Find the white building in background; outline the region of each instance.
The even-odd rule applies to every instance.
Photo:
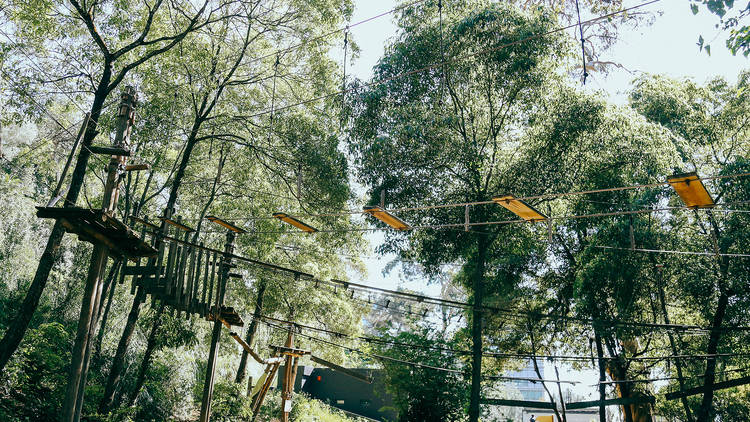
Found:
[[[535,383],[523,380],[518,380],[510,382],[522,395],[522,400],[535,401],[548,401],[543,385],[539,382]],[[508,377],[521,378],[536,379],[540,378],[534,369],[533,362],[529,361],[526,367],[519,371],[510,371],[504,375]],[[544,363],[539,360],[538,365],[542,379],[544,379]]]
[[[521,400],[530,401],[550,402],[541,382],[535,382],[529,381],[535,379],[546,379],[545,374],[544,361],[538,361],[539,373],[537,375],[532,361],[528,361],[527,365],[519,371],[510,371],[504,375],[508,377],[521,378],[526,378],[531,380],[519,380],[511,381],[510,383],[514,389],[518,390],[521,396]],[[591,409],[584,409],[570,410],[566,412],[566,418],[568,422],[599,422],[599,416],[598,409],[593,408]],[[535,417],[544,416],[554,416],[554,412],[550,410],[530,408],[525,407],[511,412],[501,412],[507,415],[512,414],[514,419],[518,418],[519,412],[521,418],[518,422],[528,422],[533,414]],[[551,390],[558,400],[556,388]]]

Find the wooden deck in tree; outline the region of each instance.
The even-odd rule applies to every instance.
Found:
[[[131,259],[142,257],[151,257],[156,255],[157,251],[124,223],[100,210],[75,207],[68,208],[46,207],[37,207],[37,217],[42,218],[48,218],[60,220],[67,233],[76,234],[81,240],[93,243],[102,243],[108,247],[112,254],[119,255]]]

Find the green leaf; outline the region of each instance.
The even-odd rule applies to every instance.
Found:
[[[692,13],[695,15],[699,12],[699,9],[697,5],[693,4],[690,5]]]

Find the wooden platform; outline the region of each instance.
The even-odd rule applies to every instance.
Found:
[[[37,207],[37,217],[60,220],[66,231],[77,235],[81,240],[93,243],[104,243],[113,253],[130,259],[155,256],[157,252],[154,248],[144,241],[132,230],[125,224],[117,219],[108,215],[102,211],[75,207],[68,208],[46,207]]]
[[[230,326],[243,326],[244,322],[236,311],[233,307],[221,306],[219,318],[226,324]],[[214,319],[212,312],[207,315],[207,320],[211,321]]]

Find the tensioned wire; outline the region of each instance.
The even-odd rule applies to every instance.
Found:
[[[543,220],[537,220],[529,221],[521,219],[509,220],[500,220],[480,222],[433,224],[411,226],[406,231],[425,229],[461,229],[466,227],[487,226],[511,224],[545,224],[549,221],[572,220],[605,217],[628,215],[647,214],[659,212],[685,210],[696,210],[694,207],[684,205],[682,206],[651,208],[646,208],[634,210],[627,210],[595,213],[589,214],[571,215],[552,217],[548,217]],[[387,227],[348,228],[334,229],[318,229],[315,233],[369,232],[367,231],[399,231],[391,226]],[[272,230],[270,231],[254,231],[249,234],[293,234],[297,235],[302,234],[306,235],[313,234],[301,231],[283,230]],[[729,206],[730,205],[742,205],[750,203],[750,201],[737,201],[717,205]],[[697,210],[709,211],[711,210],[702,208]],[[208,233],[218,233],[220,232],[209,231]]]
[[[427,369],[463,374],[464,372],[459,370],[414,362],[362,351],[361,349],[339,344],[334,342],[309,335],[298,331],[296,334],[305,338],[331,346],[336,347],[368,357],[383,361],[387,361]],[[578,381],[571,381],[549,380],[533,378],[519,377],[491,376],[482,378],[498,380],[544,382],[559,383],[578,384]],[[279,322],[288,324],[290,327],[284,327],[261,317],[258,321],[270,327],[285,331],[289,331],[292,327],[308,329],[292,322],[275,319],[271,319]],[[599,359],[598,357],[586,357],[586,360]],[[711,358],[725,355],[705,355]],[[539,357],[532,355],[523,355],[528,358]],[[614,358],[602,358],[605,359],[616,359]],[[637,359],[632,357],[630,360]],[[592,385],[600,385],[598,383]],[[606,384],[607,382],[601,383]]]
[[[315,283],[341,286],[345,288],[373,292],[409,300],[421,303],[433,304],[461,309],[474,309],[478,311],[503,313],[509,315],[515,315],[553,320],[562,320],[614,327],[627,327],[658,328],[688,331],[701,331],[705,332],[720,331],[750,331],[750,327],[741,326],[713,328],[682,324],[666,324],[626,321],[607,319],[599,319],[547,314],[539,312],[523,312],[499,307],[489,306],[476,307],[470,303],[439,298],[423,295],[397,291],[351,282],[334,279],[322,280],[308,273],[265,262],[235,254],[226,254],[220,250],[189,242],[170,236],[162,236],[163,239],[172,241],[229,257],[259,267],[279,272],[293,275],[297,278]]]
[[[529,196],[513,197],[514,200],[530,201],[535,200],[556,199],[565,197],[601,193],[625,191],[667,186],[671,184],[665,181],[647,184],[643,184],[615,187],[556,193],[533,195]],[[395,208],[383,209],[391,213],[415,211],[483,205],[497,204],[492,200],[428,205],[412,207]],[[302,218],[341,217],[362,214],[366,214],[361,210],[352,209],[339,212],[315,214],[289,214],[289,217]],[[750,176],[750,172],[745,172],[726,175],[718,175],[697,178],[701,181],[708,181],[739,178]],[[271,216],[259,216],[257,217],[232,217],[224,219],[228,221],[272,220],[276,218]],[[567,219],[564,217],[549,217],[549,219]],[[672,207],[669,209],[688,208],[690,207]],[[730,204],[741,204],[745,202],[733,202]],[[466,224],[462,223],[453,226],[463,226]],[[196,219],[189,219],[185,221],[193,221]],[[719,205],[728,205],[726,204],[716,204]]]
[[[400,348],[431,350],[463,355],[471,355],[473,351],[466,349],[460,349],[434,346],[418,345],[366,336],[355,336],[333,330],[315,327],[292,321],[285,320],[264,315],[258,315],[258,319],[289,325],[302,329],[319,332],[340,338],[346,338],[354,340],[393,346]],[[750,353],[716,353],[718,354],[668,355],[664,356],[602,357],[601,360],[617,360],[622,359],[630,361],[694,360],[704,359],[743,357],[748,357]],[[513,352],[501,353],[484,351],[482,357],[497,358],[536,358],[548,360],[569,361],[588,361],[600,358],[593,356],[547,355],[543,354]]]
[[[445,64],[500,50],[518,44],[537,39],[573,28],[579,25],[576,23],[517,40],[509,43],[498,46],[480,50],[476,52],[434,63],[427,66],[398,74],[388,78],[362,84],[360,87],[354,87],[305,100],[274,109],[276,112],[308,104],[340,95],[353,91],[362,87],[376,86],[391,81],[415,74],[434,69]],[[646,2],[593,18],[582,22],[582,24],[587,24],[610,18],[614,16],[628,12],[660,1],[662,0],[651,0]],[[267,110],[246,116],[238,116],[238,118],[249,119],[271,113]]]
[[[388,345],[393,346],[400,350],[404,348],[430,350],[466,355],[471,355],[472,351],[452,348],[416,345],[370,337],[360,336],[353,336],[348,334],[327,329],[320,328],[263,315],[258,315],[251,318],[270,326],[285,330],[290,330],[273,323],[285,324],[298,330],[314,331],[327,334],[335,337]],[[631,361],[656,361],[686,359],[709,359],[738,357],[750,355],[746,353],[683,355],[655,356],[619,357],[571,356],[547,355],[524,353],[501,353],[483,352],[483,357],[500,358],[514,358],[535,359],[540,358],[548,360],[567,361],[612,360],[624,359]],[[357,353],[367,353],[355,348],[341,345],[328,341],[299,333],[304,337],[313,339]],[[592,385],[634,382],[651,382],[676,378],[663,378],[659,379],[639,380],[622,380],[601,382]],[[408,364],[429,369],[456,371],[444,368],[396,359],[394,361],[399,363]],[[495,377],[495,379],[522,380],[518,377]],[[682,379],[698,378],[702,375],[687,377]],[[378,359],[387,357],[369,354]],[[538,381],[545,381],[541,380],[532,379]]]
[[[367,357],[382,361],[386,361],[415,367],[453,373],[457,374],[466,375],[464,371],[419,363],[390,357],[363,351],[359,349],[343,345],[306,334],[300,332],[296,334],[314,341],[343,349]],[[578,381],[547,380],[534,378],[516,377],[490,376],[483,376],[484,379],[514,381],[521,381],[544,382],[557,383],[578,384]],[[258,320],[268,326],[280,330],[287,331],[290,329],[261,319]]]

